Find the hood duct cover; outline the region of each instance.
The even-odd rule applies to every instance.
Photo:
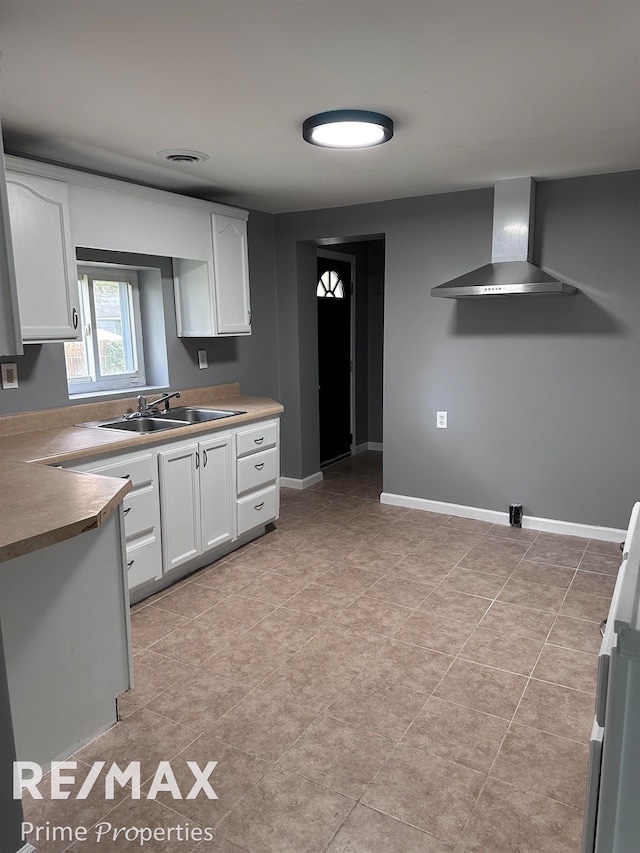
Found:
[[[535,182],[530,177],[497,182],[495,186],[492,251],[492,262],[431,289],[431,296],[454,298],[477,298],[544,295],[570,295],[577,292],[577,288],[558,280],[531,263],[533,234],[533,213],[535,201]]]

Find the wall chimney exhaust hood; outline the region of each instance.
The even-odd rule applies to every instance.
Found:
[[[492,262],[431,289],[431,296],[454,298],[477,298],[548,295],[570,295],[577,292],[577,288],[556,279],[531,263],[533,252],[533,217],[535,201],[535,181],[529,177],[500,181],[495,184],[494,197]]]

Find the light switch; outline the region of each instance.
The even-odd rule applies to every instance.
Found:
[[[207,351],[203,349],[198,350],[198,360],[199,368],[202,369],[208,368],[208,364]]]
[[[5,389],[13,389],[19,387],[18,380],[17,367],[17,363],[3,363],[1,366],[2,388]]]

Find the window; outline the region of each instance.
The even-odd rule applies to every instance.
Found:
[[[69,395],[99,391],[118,390],[145,384],[145,377],[137,273],[132,268],[78,267],[82,340],[65,344],[65,358]]]
[[[321,298],[327,297],[338,298],[344,298],[344,286],[342,281],[335,271],[330,270],[323,272],[318,282],[316,294]]]

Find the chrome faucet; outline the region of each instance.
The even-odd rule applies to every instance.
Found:
[[[181,392],[177,391],[173,393],[165,393],[155,400],[147,402],[147,398],[140,394],[137,399],[137,411],[124,416],[128,419],[136,417],[146,417],[158,413],[157,405],[164,404],[165,412],[170,412],[170,406],[169,401],[173,398],[180,398]]]

